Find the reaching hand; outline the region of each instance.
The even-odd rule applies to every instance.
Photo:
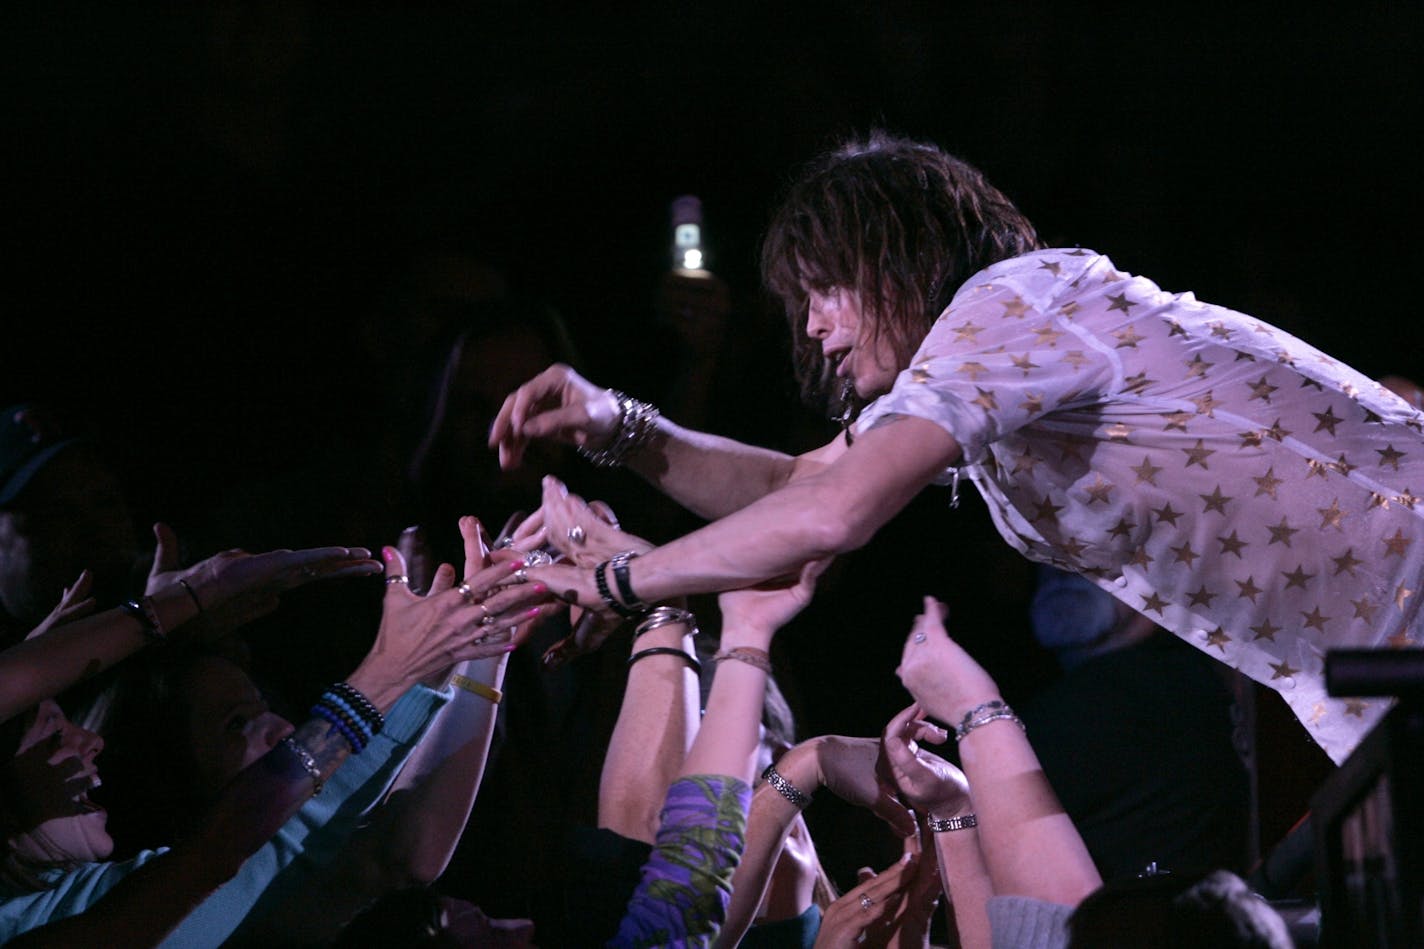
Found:
[[[897,915],[906,898],[906,891],[913,877],[913,858],[903,857],[878,875],[866,867],[859,871],[861,882],[839,898],[826,910],[813,949],[857,949],[861,946],[886,946],[893,930]]]
[[[769,643],[774,633],[805,608],[812,598],[816,581],[829,564],[829,558],[806,562],[794,577],[770,581],[756,586],[724,593],[719,596],[719,606],[722,614],[724,647],[729,633],[737,636],[738,644],[764,645]],[[742,643],[741,639],[749,635],[758,643]]]
[[[653,545],[644,539],[622,531],[617,518],[607,504],[601,501],[587,502],[579,495],[571,493],[560,480],[552,476],[543,478],[541,507],[522,522],[512,535],[513,546],[522,549],[531,549],[546,546],[554,548],[579,567],[591,567],[608,559],[618,552],[630,550],[640,554],[652,549]]]
[[[854,738],[828,735],[813,740],[820,785],[830,790],[846,802],[869,809],[887,822],[896,833],[903,837],[916,833],[916,821],[896,797],[896,790],[883,775],[879,741],[871,738]]]
[[[281,593],[316,580],[373,575],[381,569],[365,548],[328,547],[297,550],[278,550],[254,555],[241,550],[227,550],[184,570],[179,564],[178,538],[167,524],[154,524],[157,547],[145,590],[147,595],[184,580],[200,604],[205,627],[200,631],[204,639],[214,639],[276,609]]]
[[[526,445],[532,439],[549,438],[580,446],[596,447],[614,433],[618,416],[618,405],[609,392],[594,385],[563,364],[555,364],[524,384],[506,398],[491,427],[489,441],[490,448],[497,448],[501,468],[516,468],[522,461]]]
[[[921,710],[917,705],[911,705],[893,718],[887,725],[882,735],[881,742],[893,781],[906,802],[922,815],[940,817],[960,816],[971,811],[968,783],[961,771],[942,758],[921,748],[918,743],[925,740],[939,745],[946,741],[948,736],[945,730],[920,718]]]
[[[897,674],[922,710],[946,723],[957,723],[965,712],[982,703],[999,697],[998,687],[985,670],[948,636],[943,623],[948,609],[931,597],[925,597],[924,612],[917,616],[905,644]]]

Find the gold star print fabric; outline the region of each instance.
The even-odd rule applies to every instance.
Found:
[[[1383,700],[1331,700],[1324,693],[1323,660],[1328,648],[1400,647],[1424,644],[1419,593],[1424,571],[1424,416],[1374,382],[1272,325],[1118,271],[1108,258],[1084,249],[1041,251],[998,263],[965,282],[890,393],[868,406],[856,425],[863,431],[890,413],[924,418],[943,426],[963,447],[963,472],[977,484],[1005,540],[1032,559],[1078,572],[1203,650],[1280,692],[1321,747],[1339,763],[1387,708]]]

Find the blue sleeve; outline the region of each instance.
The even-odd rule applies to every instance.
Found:
[[[380,801],[449,695],[417,685],[402,697],[387,716],[384,729],[361,754],[349,757],[326,784],[321,794],[308,801],[267,844],[245,862],[238,874],[204,902],[161,944],[176,949],[220,945],[271,891],[275,892],[330,857],[358,826],[363,814]]]
[[[146,851],[127,861],[83,864],[67,872],[51,876],[52,887],[41,891],[20,893],[0,892],[0,946],[24,932],[85,912],[133,871],[166,850]]]

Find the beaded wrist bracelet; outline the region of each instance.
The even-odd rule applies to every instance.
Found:
[[[936,833],[949,832],[975,828],[978,824],[977,815],[971,813],[963,816],[944,818],[928,818],[927,823],[930,830]]]
[[[311,714],[327,721],[343,736],[351,746],[353,754],[359,754],[384,727],[384,718],[366,696],[346,682],[338,682],[329,687],[312,707]]]

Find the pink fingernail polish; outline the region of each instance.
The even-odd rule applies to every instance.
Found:
[[[501,652],[507,653],[511,653],[518,648],[518,644],[510,643],[503,648]]]
[[[539,616],[541,611],[539,607],[534,607],[527,611],[525,615],[530,618],[534,617]]]
[[[507,565],[511,573],[526,567],[528,565],[522,559],[517,561],[512,561]]]
[[[538,595],[547,592],[547,587],[542,583],[537,582],[531,587]]]
[[[382,554],[384,559],[389,562],[393,560],[395,552],[393,548],[387,546],[382,548]]]

